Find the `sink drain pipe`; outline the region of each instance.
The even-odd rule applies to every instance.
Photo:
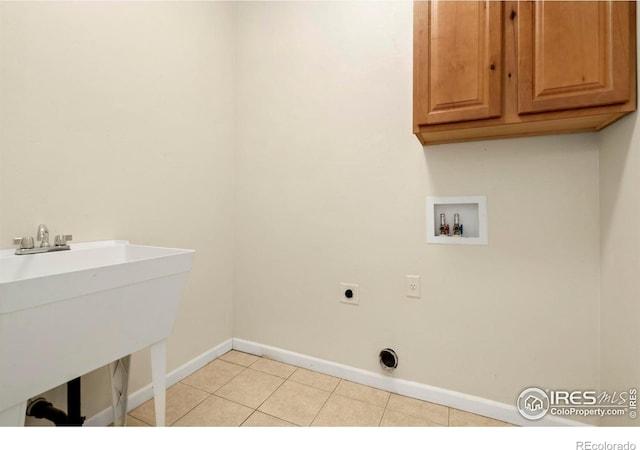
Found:
[[[28,404],[26,414],[40,419],[43,418],[52,422],[57,426],[82,426],[86,418],[80,415],[81,395],[81,390],[80,377],[72,380],[67,383],[67,399],[68,413],[54,407],[53,404],[42,397],[37,398]]]
[[[67,426],[68,424],[67,414],[63,411],[53,407],[52,403],[47,401],[44,397],[40,397],[28,403],[26,415],[40,419],[44,418],[52,422],[57,426]]]
[[[85,420],[85,417],[81,416],[81,378],[79,377],[72,380],[67,383],[67,402],[68,426],[82,426]]]

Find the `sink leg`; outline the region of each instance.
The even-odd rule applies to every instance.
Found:
[[[114,416],[114,426],[126,426],[128,394],[128,385],[130,369],[130,362],[131,356],[128,355],[120,359],[109,364],[109,371],[111,383],[112,397],[112,404]]]
[[[166,384],[166,341],[164,340],[150,346],[151,355],[152,379],[154,398],[156,422],[156,426],[161,427],[165,426]]]
[[[13,427],[18,426],[24,426],[25,422],[27,402],[25,399],[25,401],[4,410],[0,412],[0,427],[11,426]]]

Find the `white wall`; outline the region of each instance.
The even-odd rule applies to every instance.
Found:
[[[399,352],[398,377],[513,404],[521,390],[532,385],[553,388],[597,388],[599,384],[598,334],[599,268],[598,156],[595,134],[581,134],[491,141],[422,148],[411,133],[412,89],[412,4],[408,2],[261,2],[238,5],[237,56],[237,237],[234,336],[374,371],[380,370],[376,354],[387,345]],[[442,246],[425,244],[425,197],[429,195],[488,195],[489,246]],[[338,303],[338,285],[341,281],[359,283],[361,300],[358,307]],[[404,298],[404,274],[422,275],[422,300]]]
[[[640,329],[640,285],[637,280],[640,269],[640,236],[634,229],[636,224],[640,222],[640,120],[637,113],[633,113],[601,132],[599,137],[600,153],[601,267],[601,349],[602,389],[611,392],[627,391],[631,388],[640,389],[640,339],[637,334]],[[602,421],[606,425],[638,425],[638,419],[633,421],[625,416]]]
[[[231,3],[213,2],[192,3],[0,2],[0,243],[0,248],[9,248],[13,236],[34,235],[39,222],[48,224],[51,234],[72,233],[76,242],[109,239],[127,239],[135,243],[196,249],[195,261],[168,348],[168,369],[173,369],[231,337],[233,261],[234,29],[234,7]],[[89,417],[111,404],[108,378],[104,369],[83,378],[83,413]],[[151,381],[147,351],[134,355],[130,393]],[[64,407],[64,390],[47,394]]]

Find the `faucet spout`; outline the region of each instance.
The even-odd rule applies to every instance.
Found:
[[[37,234],[37,241],[41,241],[40,247],[45,248],[46,248],[50,247],[49,238],[49,231],[46,225],[42,224],[41,223],[38,227]]]

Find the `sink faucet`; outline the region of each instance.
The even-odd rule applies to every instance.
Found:
[[[37,241],[41,242],[40,247],[44,248],[48,248],[50,247],[49,238],[49,232],[47,227],[45,224],[41,224],[38,226],[37,235]]]
[[[14,244],[20,246],[16,250],[15,255],[23,255],[65,250],[70,250],[70,246],[67,242],[72,240],[72,235],[55,235],[55,245],[51,246],[49,239],[49,230],[45,224],[39,224],[36,235],[37,241],[41,242],[39,249],[34,247],[33,237],[27,236],[13,239]]]

